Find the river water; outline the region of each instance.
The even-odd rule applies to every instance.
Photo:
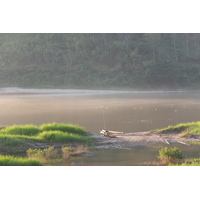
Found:
[[[43,90],[12,88],[4,88],[0,90],[0,125],[27,124],[34,124],[38,125],[45,123],[57,122],[78,124],[85,127],[89,131],[95,133],[99,133],[99,129],[105,128],[106,129],[126,132],[145,131],[164,127],[170,125],[174,125],[178,123],[196,121],[200,120],[200,91],[113,91],[91,90]]]
[[[145,131],[185,122],[198,121],[200,120],[200,91],[124,91],[90,90],[42,90],[32,89],[10,88],[2,88],[0,91],[0,126],[18,124],[32,124],[39,125],[43,123],[59,122],[60,123],[71,123],[80,125],[86,128],[87,131],[99,134],[99,129],[103,129],[127,132]],[[115,153],[117,155],[118,161],[113,161],[113,163],[125,163],[128,165],[123,159],[118,159],[123,157],[126,160],[131,160],[127,158],[133,154],[133,153],[122,150],[107,150],[107,158],[112,157]],[[134,154],[136,157],[143,157],[147,151],[151,155],[155,156],[154,148],[146,146],[147,147],[135,147],[134,152],[140,152],[140,153]],[[105,160],[105,150],[98,153],[99,164],[102,163],[102,156]],[[143,156],[139,155],[142,151]],[[141,160],[136,159],[139,163]],[[97,165],[98,162],[94,161]],[[154,153],[150,153],[152,150]]]

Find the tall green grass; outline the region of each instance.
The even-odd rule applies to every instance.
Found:
[[[47,124],[44,124],[40,126],[40,129],[43,131],[59,131],[71,133],[76,134],[82,135],[86,135],[87,134],[86,130],[82,127],[77,125],[70,124],[56,123],[51,123]]]
[[[164,159],[168,160],[173,159],[182,159],[184,158],[181,151],[177,148],[175,147],[173,148],[169,148],[165,147],[159,150],[159,154],[158,158],[162,160]]]
[[[42,166],[42,163],[39,161],[35,159],[25,158],[17,157],[6,155],[0,155],[0,166]]]
[[[22,152],[26,149],[26,145],[24,140],[18,138],[12,135],[0,135],[0,146],[1,152],[8,153],[17,153]]]
[[[12,146],[16,146],[14,147],[19,146],[24,146],[24,142],[21,140],[12,136],[13,135],[0,135],[0,147],[7,146],[5,147]]]
[[[37,135],[40,131],[39,127],[38,127],[34,125],[15,125],[7,127],[6,128],[0,131],[1,134],[5,134],[18,135],[23,135],[32,136]]]
[[[200,121],[196,122],[186,123],[182,123],[174,126],[169,126],[165,128],[156,130],[157,131],[160,133],[166,133],[175,132],[180,133],[184,136],[188,136],[189,137],[195,135],[200,135]]]
[[[37,136],[36,138],[40,140],[51,142],[65,142],[78,141],[82,142],[80,141],[86,141],[87,137],[79,135],[68,133],[60,131],[56,131],[57,130],[53,131],[44,131]]]
[[[9,126],[4,129],[0,130],[0,147],[5,144],[8,146],[17,146],[21,144],[27,140],[32,140],[46,142],[71,142],[75,141],[80,142],[85,142],[88,144],[92,144],[94,140],[95,139],[89,138],[91,137],[86,137],[87,133],[85,129],[82,127],[76,125],[70,124],[48,123],[50,124],[43,124],[39,127],[34,125],[17,125]]]

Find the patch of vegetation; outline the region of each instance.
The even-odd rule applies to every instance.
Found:
[[[0,144],[1,148],[3,146],[20,146],[24,145],[24,142],[21,140],[10,135],[0,135]]]
[[[44,131],[41,133],[36,137],[37,139],[49,142],[68,142],[77,141],[81,142],[86,141],[87,137],[83,136],[70,133],[68,133],[60,131]]]
[[[69,158],[70,154],[72,151],[73,150],[69,147],[62,147],[61,152],[62,150],[62,154],[63,160],[67,160]]]
[[[37,135],[40,131],[39,127],[38,127],[34,125],[15,125],[7,127],[6,128],[0,131],[0,134],[4,134],[17,135],[21,135],[32,136]]]
[[[25,147],[25,144],[23,140],[16,138],[11,135],[0,135],[0,149],[5,152],[7,153],[12,152],[16,152],[14,153],[24,151]]]
[[[54,146],[48,147],[50,148],[40,149],[32,149],[30,148],[26,151],[28,159],[29,158],[33,158],[38,160],[44,164],[45,165],[53,165],[57,163],[58,162],[60,162],[61,165],[69,165],[69,163],[68,161],[70,157],[78,156],[82,153],[84,153],[88,151],[88,147],[83,145],[79,145],[81,146],[71,147],[64,147],[64,146],[60,149],[61,148],[54,149]],[[60,157],[62,154],[62,159],[60,159]]]
[[[59,131],[71,133],[76,134],[82,135],[86,135],[87,134],[86,130],[82,127],[77,125],[70,124],[56,123],[51,123],[47,124],[44,124],[40,126],[40,129],[43,131]]]
[[[176,132],[182,134],[182,136],[191,137],[197,135],[199,135],[200,137],[200,122],[198,121],[199,122],[183,123],[173,126],[169,126],[165,128],[156,130],[157,132],[161,133],[165,133]]]
[[[16,158],[12,156],[5,157],[1,157],[0,161],[0,165],[11,165],[15,166],[20,165],[41,165],[41,163],[48,165],[52,165],[53,162],[58,162],[58,158],[54,158],[58,151],[62,154],[63,160],[65,160],[68,166],[67,160],[70,155],[74,155],[80,153],[86,152],[88,149],[88,147],[81,145],[75,148],[67,147],[62,147],[62,149],[59,149],[59,144],[62,143],[75,142],[75,144],[85,144],[89,145],[94,144],[94,139],[86,136],[87,134],[86,130],[82,127],[75,125],[69,124],[65,124],[51,123],[49,124],[44,124],[39,127],[32,125],[17,125],[9,126],[0,130],[0,148],[1,152],[6,153],[12,154],[20,152],[21,153],[26,152],[28,159],[27,161],[22,158]],[[57,149],[54,149],[54,146],[49,147],[42,150],[37,148],[33,149],[30,148],[27,150],[30,144],[34,146],[34,142],[52,143],[58,144]],[[34,163],[34,160],[38,160],[39,163]]]
[[[183,156],[181,151],[177,148],[176,147],[172,148],[169,148],[165,147],[161,149],[160,148],[158,158],[160,159],[162,163],[175,163],[185,158],[183,157],[185,156]]]
[[[17,157],[6,155],[0,155],[0,166],[42,166],[42,163],[39,161],[35,159],[25,158]]]
[[[0,83],[2,87],[6,87],[15,86],[19,87],[58,88],[114,88],[118,87],[129,88],[194,88],[198,89],[200,85],[200,66],[199,62],[200,42],[200,33],[94,33],[22,33],[1,33],[0,36]]]
[[[29,158],[34,158],[42,162],[47,162],[51,159],[56,155],[58,151],[55,148],[54,150],[54,146],[51,146],[51,147],[43,149],[44,150],[38,149],[32,149],[30,148],[26,151],[28,159]]]
[[[200,158],[193,158],[191,159],[187,159],[182,163],[169,163],[168,166],[200,166]]]
[[[78,125],[66,124],[51,123],[49,124],[44,124],[39,127],[32,125],[15,125],[6,127],[0,130],[0,148],[1,152],[6,153],[10,153],[25,152],[29,146],[29,143],[32,143],[34,145],[35,142],[54,143],[61,143],[76,142],[85,144],[90,145],[94,144],[94,139],[86,136],[87,134],[86,130],[82,127],[76,126]],[[69,132],[65,131],[67,130],[71,131]],[[51,130],[51,129],[55,129],[56,130]],[[47,131],[42,131],[45,130]]]

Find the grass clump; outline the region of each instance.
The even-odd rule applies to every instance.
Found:
[[[8,147],[13,146],[23,146],[24,144],[25,143],[21,140],[17,138],[13,137],[10,135],[0,135],[0,147],[5,146],[10,146]]]
[[[165,133],[176,132],[182,134],[182,135],[187,137],[191,137],[195,135],[199,135],[200,137],[200,122],[198,121],[199,122],[183,123],[173,126],[169,126],[165,128],[156,130],[157,132],[161,133]]]
[[[38,127],[34,125],[14,125],[12,126],[6,127],[6,128],[0,131],[1,134],[19,135],[32,136],[33,136],[37,135],[40,131],[39,127]]]
[[[169,166],[200,166],[200,158],[191,158],[193,159],[188,159],[184,161],[186,162],[176,164],[172,163],[169,163]]]
[[[172,148],[169,148],[165,147],[159,150],[159,154],[158,158],[162,161],[161,162],[166,164],[169,163],[175,163],[183,159],[184,159],[184,158],[181,151],[177,148],[176,147]]]
[[[23,140],[16,138],[11,135],[0,135],[0,146],[1,152],[8,153],[12,153],[23,152],[25,149],[25,144]]]
[[[35,159],[25,158],[17,157],[6,155],[0,155],[0,166],[42,166],[42,163],[39,161]]]
[[[43,131],[59,131],[71,133],[76,134],[82,135],[86,135],[87,134],[86,130],[82,127],[77,125],[70,124],[56,123],[51,123],[47,124],[44,124],[40,126],[40,129]]]
[[[62,152],[62,156],[63,160],[67,160],[69,158],[70,154],[72,151],[73,150],[69,147],[62,147],[61,152]]]
[[[82,142],[80,141],[86,141],[87,139],[87,137],[79,135],[77,135],[69,133],[58,131],[43,131],[43,132],[39,134],[36,138],[40,140],[43,140],[49,142],[65,142],[78,141]]]
[[[53,146],[51,146],[51,147],[43,149],[44,150],[38,149],[32,149],[30,148],[26,151],[28,159],[29,158],[34,158],[39,160],[42,161],[46,160],[47,161],[51,159],[57,154],[57,150],[53,148],[55,147]]]

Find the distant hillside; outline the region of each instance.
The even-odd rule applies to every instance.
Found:
[[[49,88],[111,88],[115,87],[128,88],[188,88],[198,88],[200,85],[200,34],[195,33],[173,34],[166,33],[146,34],[124,34],[120,33],[106,34],[58,34],[54,33],[42,34],[15,34],[0,34],[0,87],[26,87]]]

